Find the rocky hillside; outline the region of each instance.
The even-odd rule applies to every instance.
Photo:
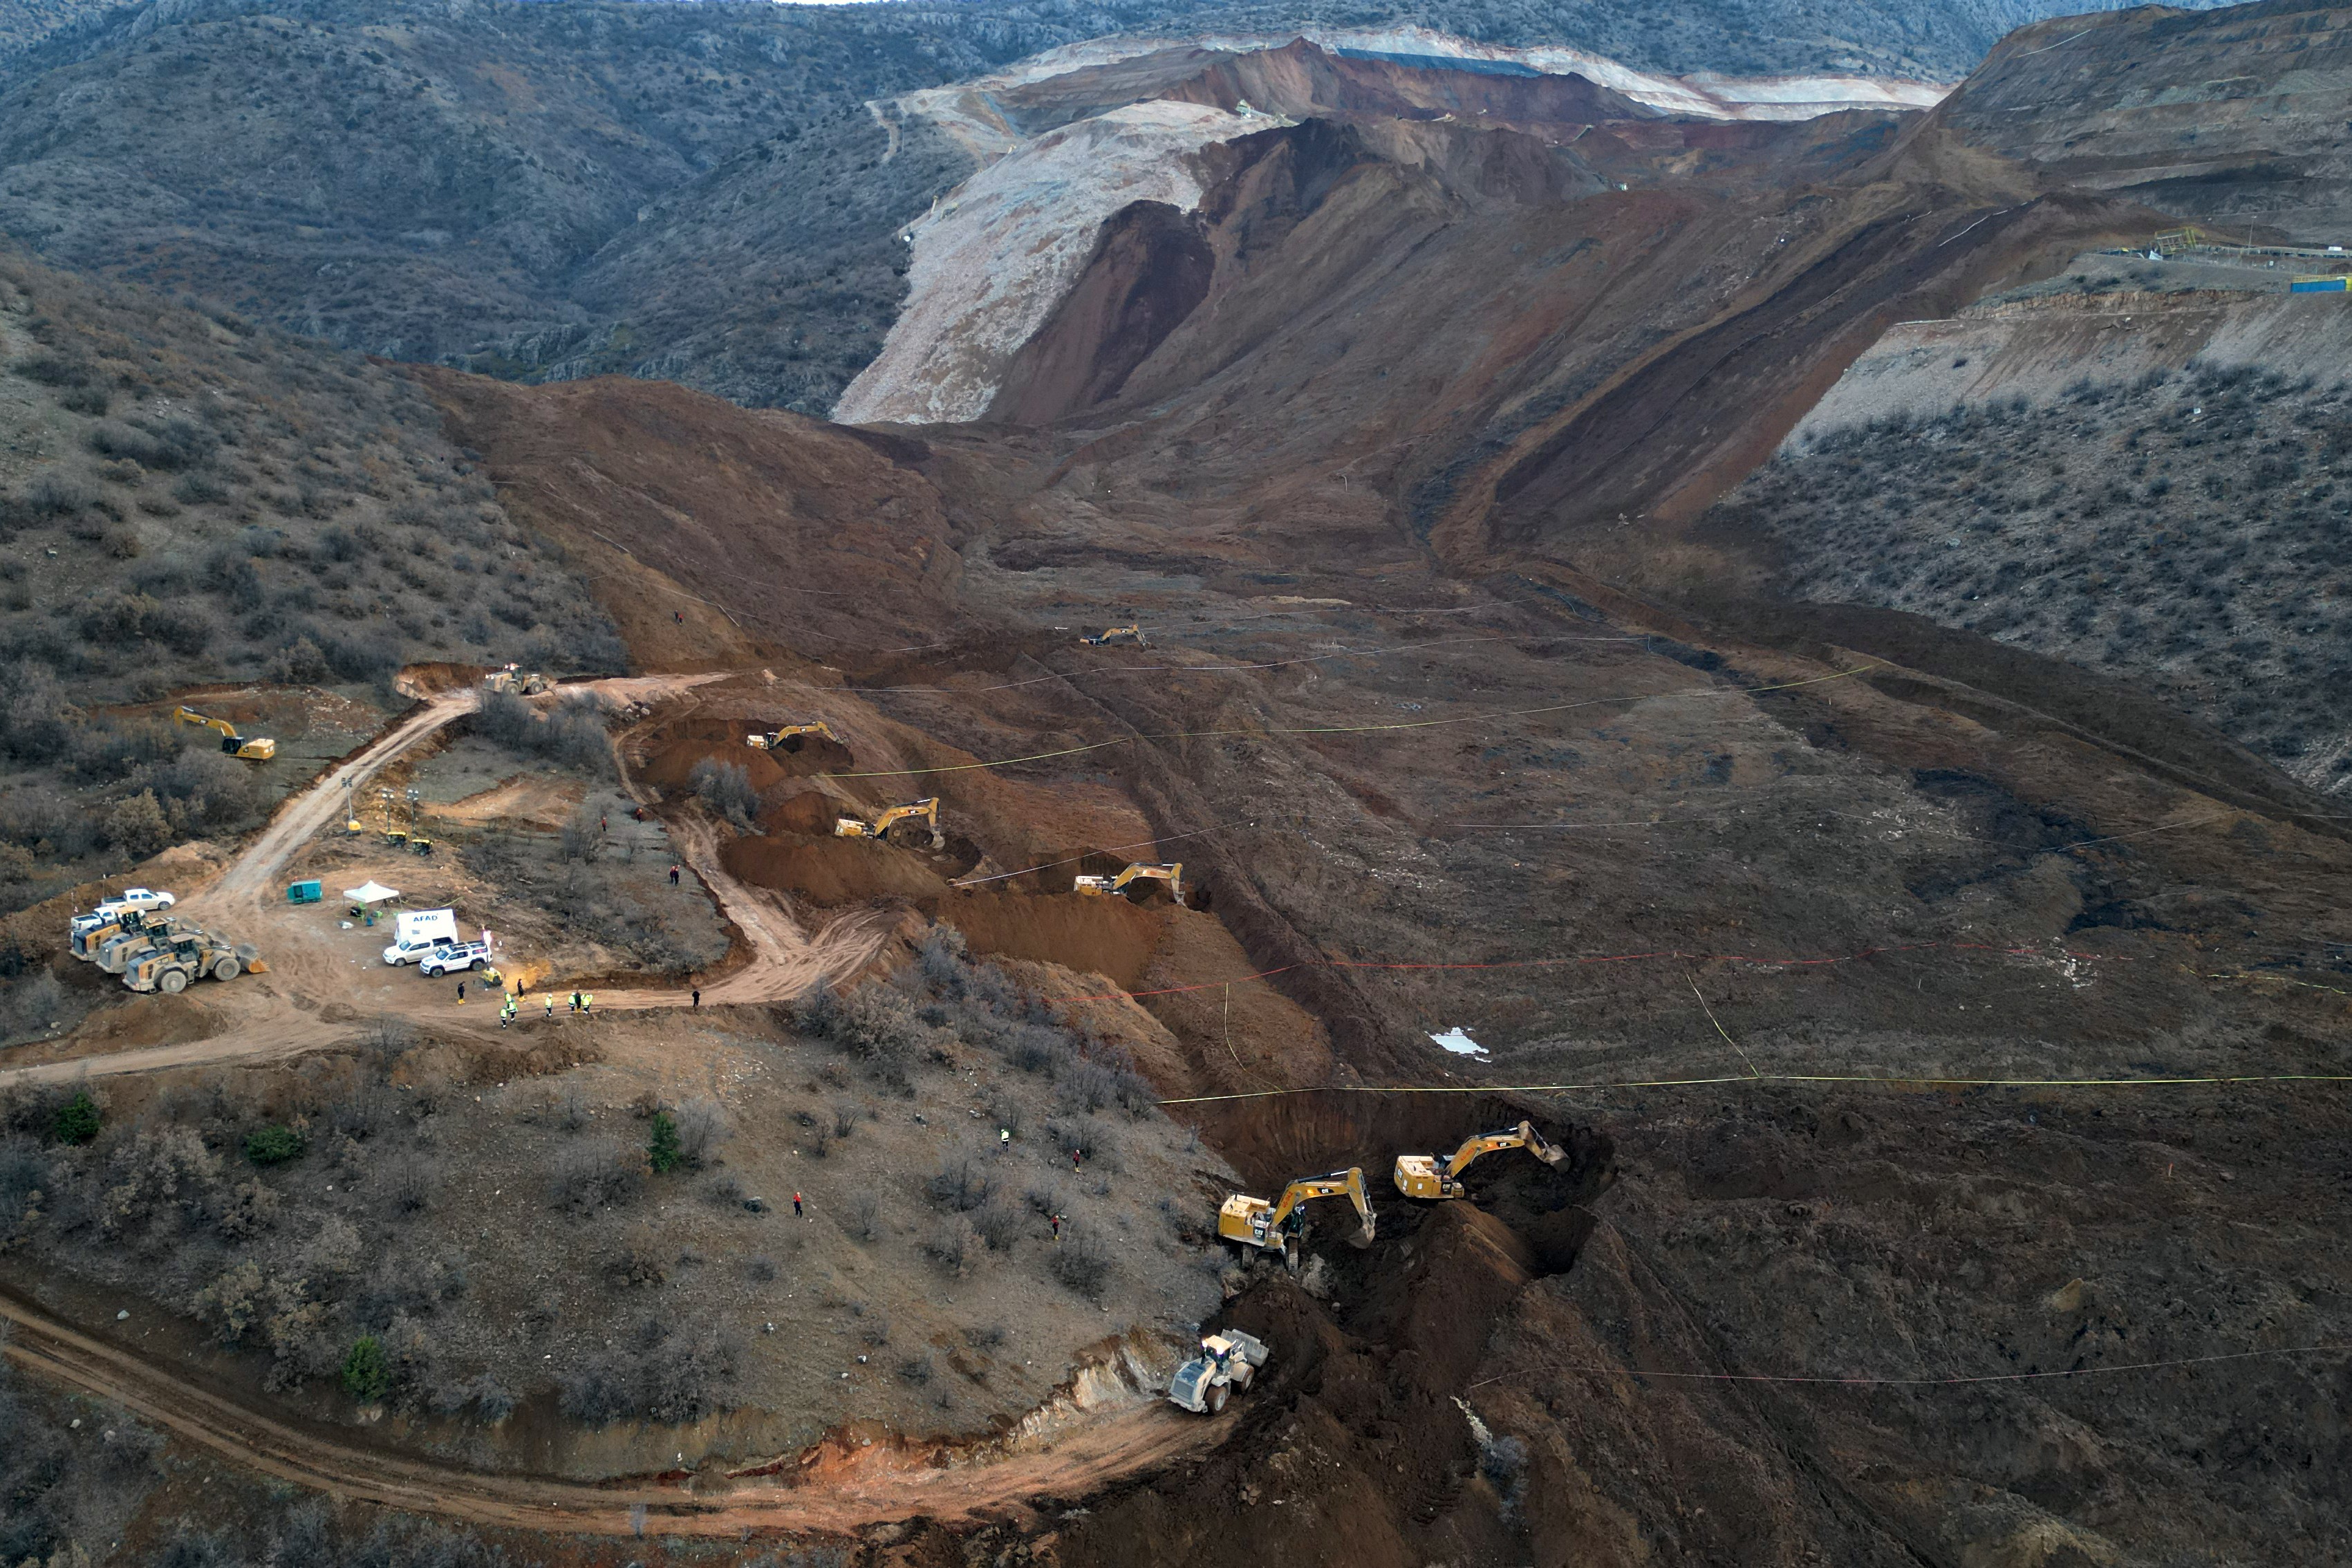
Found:
[[[352,0],[169,0],[116,10],[55,0],[0,0],[0,49],[19,48],[0,94],[0,224],[55,262],[212,297],[261,319],[353,349],[538,381],[611,371],[683,381],[749,404],[824,412],[877,350],[905,293],[903,226],[972,170],[964,153],[911,127],[886,125],[866,102],[960,80],[1031,53],[1105,33],[1191,30],[1282,41],[1299,25],[1429,24],[1492,47],[1565,44],[1654,73],[1868,72],[1946,81],[1966,71],[2005,28],[2056,7],[2037,0],[1885,8],[1833,0],[1687,0],[1672,11],[1609,0],[1563,14],[1518,0],[1341,5],[1320,0],[1201,8],[1142,0],[1072,10],[1043,0],[855,8],[620,3],[356,5]],[[1384,47],[1408,55],[1438,46],[1400,31]]]
[[[1899,609],[2122,678],[2211,724],[2322,791],[2352,788],[2352,392],[2342,376],[2352,321],[2339,299],[2205,293],[2060,295],[1900,328],[1856,363],[1782,451],[1717,513],[1724,527],[1762,531],[1780,552],[1790,591],[1801,598]]]
[[[2347,151],[2343,104],[2352,89],[2352,16],[2324,0],[2262,0],[2202,16],[2157,5],[2112,15],[2069,17],[2022,29],[2001,43],[1942,112],[1972,143],[2033,164],[2056,182],[2117,192],[2231,233],[2324,243],[2343,241],[2352,226],[2352,151]]]
[[[373,725],[372,708],[405,705],[388,685],[402,666],[423,659],[609,671],[628,657],[562,553],[512,523],[410,381],[391,371],[220,311],[204,314],[133,288],[89,283],[8,253],[0,260],[0,901],[13,906],[184,837],[237,826]],[[280,759],[262,770],[222,757],[210,733],[164,723],[164,697],[198,688],[197,704],[281,742]]]

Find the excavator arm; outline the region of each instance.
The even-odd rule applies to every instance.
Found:
[[[1475,1160],[1485,1153],[1523,1147],[1549,1164],[1558,1167],[1565,1158],[1565,1152],[1551,1143],[1527,1121],[1523,1120],[1511,1131],[1474,1136],[1460,1146],[1447,1164],[1448,1177],[1456,1177]]]
[[[1374,1237],[1376,1218],[1365,1188],[1360,1168],[1351,1167],[1344,1171],[1295,1180],[1285,1189],[1270,1217],[1270,1224],[1278,1230],[1302,1204],[1320,1198],[1344,1196],[1352,1202],[1360,1221],[1360,1235],[1355,1245],[1369,1246]]]
[[[1434,1200],[1465,1197],[1467,1190],[1459,1179],[1464,1170],[1483,1154],[1523,1147],[1545,1163],[1558,1168],[1567,1158],[1566,1152],[1547,1139],[1525,1119],[1514,1128],[1468,1138],[1443,1164],[1434,1155],[1405,1154],[1398,1156],[1392,1179],[1400,1193],[1409,1197]]]

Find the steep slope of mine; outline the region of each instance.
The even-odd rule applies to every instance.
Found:
[[[2218,227],[2321,243],[2340,241],[2352,226],[2352,165],[2343,107],[2352,93],[2352,15],[2322,0],[2263,0],[2200,15],[2156,6],[2048,22],[2005,38],[1936,117],[1971,143],[2032,164],[2052,182],[2111,191]]]
[[[965,427],[889,443],[892,468],[954,499],[961,575],[940,585],[948,632],[862,653],[803,633],[787,589],[842,574],[820,532],[780,527],[753,557],[672,549],[679,523],[629,496],[612,511],[613,542],[662,559],[683,588],[839,671],[838,698],[932,738],[877,787],[939,794],[950,825],[992,837],[1006,805],[1106,789],[1132,803],[1238,948],[1221,969],[1143,983],[1152,1010],[1209,1002],[1204,1061],[1284,1063],[1300,1014],[1323,1026],[1344,1078],[1468,1089],[1482,1080],[1597,1084],[1559,1102],[1613,1148],[1607,1192],[1528,1192],[1535,1163],[1482,1173],[1478,1204],[1433,1213],[1383,1198],[1381,1240],[1361,1256],[1319,1231],[1321,1300],[1272,1281],[1231,1309],[1282,1352],[1227,1446],[1060,1521],[1056,1552],[1078,1563],[1649,1560],[2025,1561],[2054,1542],[2088,1557],[2323,1552],[2352,1522],[2326,1475],[2344,1440],[2330,1425],[2250,1447],[2231,1435],[2328,1395],[2334,1363],[2265,1356],[2230,1378],[2120,1371],[2134,1363],[2334,1342],[2352,1272],[2327,1194],[2351,1134],[2339,1099],[2272,1089],[1946,1093],[1740,1084],[1751,1072],[2091,1078],[2330,1071],[2327,943],[2352,939],[2336,889],[2352,847],[2259,802],[2231,804],[1983,691],[1825,647],[1793,657],[1717,636],[1557,570],[1450,579],[1420,556],[1326,547],[1310,559],[1244,525],[1212,542],[1118,500],[1134,452],[1113,432],[1066,458],[1039,434]],[[778,470],[833,473],[845,493],[884,475],[836,432],[610,380],[540,390],[443,383],[465,431],[519,490],[548,488],[559,456],[626,437],[636,491],[692,476],[695,516],[751,515],[775,504],[728,422],[752,417]],[[1355,1094],[1227,1101],[1202,1110],[1202,1138],[1257,1180],[1407,1147],[1430,1103]],[[1016,555],[1037,514],[1102,495],[1118,549]],[[1715,1375],[1986,1379],[2076,1368],[2115,1375],[1940,1387],[1717,1384]],[[1117,606],[1151,627],[1150,649],[1079,648],[1071,631]],[[1427,1031],[1465,1024],[1495,1056],[1491,1068],[1439,1053]],[[1249,1018],[1246,1001],[1271,991],[1297,1012]],[[1268,132],[1261,169],[1299,140]]]

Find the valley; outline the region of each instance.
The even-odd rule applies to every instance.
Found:
[[[612,295],[655,288],[671,357],[499,358],[403,338],[383,362],[18,263],[5,382],[38,447],[6,468],[20,689],[7,710],[9,1047],[0,1057],[0,1312],[26,1520],[4,1550],[142,1563],[198,1538],[214,1561],[869,1563],[2157,1563],[2331,1561],[2352,1548],[2340,1471],[2352,1258],[2334,1220],[2352,1169],[2341,601],[2344,296],[2285,287],[2341,273],[2324,138],[2339,14],[2269,0],[2231,10],[2032,19],[1957,83],[1776,59],[1742,69],[1351,22],[1003,43],[936,82],[908,64],[824,132],[878,177],[828,185],[741,144],[592,268]],[[44,792],[118,803],[176,777],[151,710],[204,689],[277,714],[307,685],[320,734],[227,807],[146,850],[124,823],[61,857]],[[68,913],[135,881],[260,948],[266,970],[141,995],[57,950]],[[50,603],[129,574],[230,629],[197,680],[158,679],[147,643],[76,649]],[[844,280],[886,255],[816,365],[774,359],[738,313],[803,238]],[[499,935],[497,990],[385,965],[352,889],[372,879]],[[1376,1235],[1318,1202],[1294,1261],[1219,1240],[1221,1202],[1352,1167],[1370,1189]],[[178,514],[105,448],[109,418],[159,441],[184,382],[229,405]],[[1213,1416],[1169,1403],[1174,1366],[1216,1327],[1255,1334],[1273,1359]],[[1486,1155],[1457,1201],[1403,1196],[1393,1163],[1525,1121],[1559,1156]],[[415,563],[424,618],[360,541],[463,528]],[[2226,241],[2242,171],[2300,202]],[[348,679],[316,640],[364,624],[373,664]],[[119,334],[78,350],[45,318],[104,312]],[[72,471],[74,505],[35,506],[36,475]],[[301,428],[355,432],[303,468]],[[310,636],[307,683],[272,646]],[[753,36],[727,12],[709,58]]]

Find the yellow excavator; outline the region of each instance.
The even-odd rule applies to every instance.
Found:
[[[1396,1189],[1406,1197],[1425,1200],[1447,1200],[1465,1197],[1468,1190],[1458,1178],[1470,1163],[1486,1153],[1522,1147],[1555,1169],[1565,1163],[1567,1152],[1549,1141],[1524,1119],[1515,1128],[1471,1137],[1441,1163],[1438,1156],[1431,1154],[1399,1154],[1392,1175]]]
[[[215,731],[220,739],[220,750],[226,754],[250,761],[266,762],[274,759],[276,749],[275,740],[263,738],[245,739],[231,722],[205,715],[188,707],[175,707],[173,717],[179,723],[206,728]]]
[[[904,821],[919,820],[927,822],[930,829],[932,847],[938,849],[945,847],[945,840],[938,821],[939,798],[930,797],[884,810],[869,821],[861,816],[843,816],[837,819],[835,831],[837,837],[885,840],[892,827]]]
[[[1184,902],[1184,891],[1181,880],[1182,863],[1133,863],[1115,876],[1080,875],[1075,879],[1074,889],[1078,894],[1097,896],[1122,894],[1131,882],[1147,879],[1165,881],[1174,900],[1180,905]]]
[[[1139,623],[1107,628],[1097,636],[1083,636],[1079,640],[1082,645],[1097,647],[1117,645],[1149,646]]]
[[[1357,1247],[1370,1247],[1375,1237],[1375,1218],[1360,1166],[1346,1170],[1293,1180],[1276,1202],[1237,1193],[1229,1196],[1219,1209],[1219,1234],[1223,1239],[1244,1246],[1284,1252],[1292,1268],[1297,1265],[1297,1247],[1307,1229],[1303,1205],[1320,1198],[1345,1196],[1352,1202],[1361,1223],[1359,1231],[1348,1238]]]
[[[791,725],[760,733],[746,736],[746,744],[753,749],[776,750],[795,752],[802,749],[802,737],[814,734],[838,744],[837,739],[825,722],[821,721],[809,723]]]

